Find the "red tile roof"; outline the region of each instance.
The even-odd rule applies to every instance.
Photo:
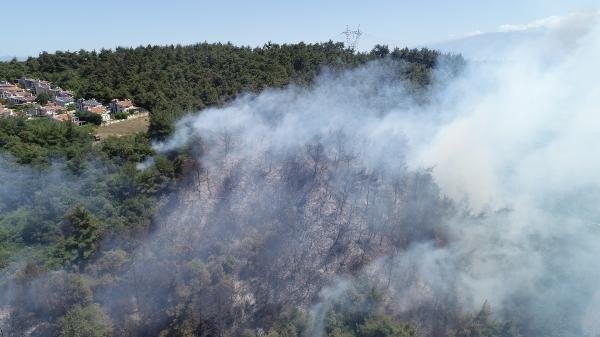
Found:
[[[0,87],[0,91],[9,92],[19,92],[24,91],[24,90],[18,87],[13,85],[8,85],[10,86],[4,86]]]
[[[123,100],[115,102],[122,107],[125,108],[134,106],[130,99],[125,99]]]
[[[103,114],[107,111],[105,107],[103,106],[95,106],[87,109],[89,112],[97,114]]]
[[[61,106],[51,102],[50,102],[41,108],[42,111],[47,112],[55,112],[64,110],[66,108],[61,107]]]
[[[61,121],[67,121],[71,119],[69,115],[67,114],[58,114],[52,117],[55,119]]]

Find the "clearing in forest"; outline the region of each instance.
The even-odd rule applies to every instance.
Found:
[[[146,117],[141,117],[127,120],[120,122],[107,125],[103,125],[97,128],[95,133],[100,139],[104,139],[110,136],[121,136],[130,134],[134,134],[140,132],[144,132],[148,130],[149,120],[149,116],[144,116]]]

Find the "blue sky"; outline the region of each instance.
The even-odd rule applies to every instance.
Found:
[[[4,13],[0,43],[0,56],[13,55],[22,56],[35,55],[42,51],[112,48],[116,46],[133,46],[149,44],[186,44],[204,41],[213,42],[217,41],[254,46],[270,41],[281,42],[343,40],[339,33],[348,25],[360,25],[365,34],[359,47],[365,49],[378,42],[393,45],[420,45],[478,31],[492,31],[502,24],[521,24],[549,16],[600,8],[600,0],[483,0],[355,1],[319,1],[315,0],[289,1],[260,0],[250,1],[231,0],[215,1],[172,0],[168,1],[116,0],[91,1],[87,0],[57,0],[49,1],[32,0],[27,1],[2,1],[0,11]]]

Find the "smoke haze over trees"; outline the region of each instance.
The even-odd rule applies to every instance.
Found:
[[[3,329],[8,335],[55,336],[470,336],[597,336],[600,332],[598,244],[599,149],[593,145],[600,129],[598,71],[594,65],[600,53],[600,31],[593,25],[575,40],[567,41],[560,53],[547,54],[557,41],[543,41],[530,48],[511,51],[504,62],[464,64],[461,58],[428,51],[391,51],[381,45],[368,54],[356,54],[340,48],[312,64],[305,80],[286,72],[283,81],[257,80],[258,85],[218,89],[219,101],[190,104],[173,98],[182,110],[207,106],[202,111],[183,115],[154,112],[155,134],[110,138],[93,147],[85,129],[44,121],[0,120],[0,143],[7,154],[0,164],[0,174],[6,183],[0,188],[3,267]],[[105,53],[106,58],[152,51],[176,57],[178,48],[139,48]],[[304,44],[253,50],[218,47],[252,53],[287,50],[293,58],[305,48]],[[11,71],[60,56],[45,55],[25,62],[2,65]],[[181,115],[174,125],[155,121]],[[85,73],[72,76],[86,83]]]

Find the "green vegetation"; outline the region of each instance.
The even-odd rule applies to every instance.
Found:
[[[109,317],[106,315],[98,305],[93,304],[85,307],[76,306],[65,314],[59,321],[59,328],[58,337],[107,337],[111,336],[112,329]]]
[[[0,146],[5,153],[9,153],[20,164],[31,164],[35,166],[48,165],[55,158],[62,158],[70,165],[77,166],[82,164],[91,147],[90,136],[91,129],[87,127],[78,127],[70,123],[59,123],[45,118],[28,121],[22,118],[6,118],[0,120]]]
[[[14,80],[24,75],[46,79],[66,89],[74,90],[77,97],[94,97],[106,103],[116,97],[130,97],[136,105],[151,111],[151,136],[161,137],[170,130],[167,124],[185,112],[224,103],[244,92],[258,92],[267,87],[281,87],[291,83],[308,84],[323,67],[337,69],[357,66],[371,60],[386,57],[399,61],[405,61],[407,65],[402,75],[417,86],[425,86],[430,82],[429,73],[440,57],[447,64],[461,65],[463,61],[461,56],[444,55],[432,50],[402,49],[389,50],[387,46],[377,46],[369,53],[357,53],[345,48],[342,43],[327,42],[316,44],[267,44],[260,48],[240,47],[229,44],[212,44],[204,43],[188,46],[151,46],[111,50],[45,53],[22,62],[15,61],[0,63],[0,79]]]
[[[69,263],[80,267],[96,252],[98,240],[105,236],[117,235],[147,229],[154,203],[155,194],[172,174],[165,177],[156,169],[140,171],[135,168],[136,163],[152,153],[148,139],[142,134],[107,139],[100,147],[93,147],[89,127],[77,127],[67,122],[61,123],[46,119],[26,120],[18,118],[0,119],[0,145],[12,158],[1,158],[4,189],[8,192],[1,205],[0,230],[3,234],[0,239],[4,266],[10,261],[13,249],[37,247],[48,252],[46,260],[55,264]],[[24,168],[17,164],[29,164]],[[157,187],[156,181],[162,182]]]
[[[101,236],[101,228],[98,219],[84,207],[80,205],[76,205],[66,213],[62,230],[64,239],[62,249],[67,260],[71,263],[82,267],[85,261],[96,252]]]
[[[113,117],[118,120],[128,119],[128,113],[124,112],[118,112],[114,114],[113,113]]]
[[[365,289],[361,292],[346,294],[350,298],[344,298],[344,301],[337,300],[328,311],[326,315],[326,320],[325,329],[327,337],[376,337],[380,336],[399,337],[416,337],[417,333],[416,329],[408,324],[404,324],[396,319],[385,314],[377,312],[381,305],[380,300],[381,296],[374,290]]]
[[[88,111],[79,111],[74,114],[80,119],[78,120],[84,121],[90,123],[94,125],[101,125],[102,123],[102,116]]]
[[[45,105],[50,101],[51,97],[47,92],[43,92],[43,93],[38,94],[35,101],[41,105]]]
[[[238,47],[228,44],[199,44],[191,46],[120,48],[114,50],[45,53],[22,62],[12,61],[0,64],[0,79],[14,79],[24,75],[42,78],[75,91],[78,97],[95,97],[105,102],[115,97],[131,97],[136,104],[151,111],[149,131],[120,137],[108,137],[95,146],[92,140],[93,125],[78,127],[70,123],[41,119],[27,120],[20,118],[0,119],[0,176],[0,266],[11,278],[1,286],[11,288],[13,311],[9,318],[10,334],[19,335],[34,327],[35,336],[230,336],[238,335],[257,336],[259,326],[270,337],[310,336],[312,323],[307,307],[292,299],[276,299],[284,290],[270,292],[264,286],[277,271],[256,269],[261,245],[268,245],[277,233],[266,231],[262,237],[237,243],[237,252],[216,241],[202,249],[179,242],[168,242],[164,260],[150,258],[151,264],[134,265],[133,259],[143,241],[154,234],[154,219],[165,214],[179,196],[168,194],[191,175],[201,174],[202,166],[187,152],[156,155],[151,147],[151,141],[165,139],[174,129],[173,122],[186,111],[223,104],[244,92],[258,92],[267,87],[280,87],[293,83],[309,85],[316,74],[325,67],[340,69],[357,66],[371,60],[386,57],[405,64],[398,76],[407,80],[418,90],[429,85],[431,71],[440,58],[458,67],[463,59],[429,50],[390,49],[379,45],[371,53],[355,53],[338,43],[267,45],[260,48]],[[330,305],[325,315],[325,333],[331,337],[414,337],[417,331],[407,318],[387,312],[377,291],[360,292],[348,303]],[[473,319],[457,319],[453,326],[462,336],[501,337],[516,336],[509,325],[500,324],[490,317],[487,309]],[[261,295],[254,307],[242,308],[233,303],[241,297],[240,281],[243,277]],[[80,119],[99,125],[102,118],[96,114],[78,113]]]

